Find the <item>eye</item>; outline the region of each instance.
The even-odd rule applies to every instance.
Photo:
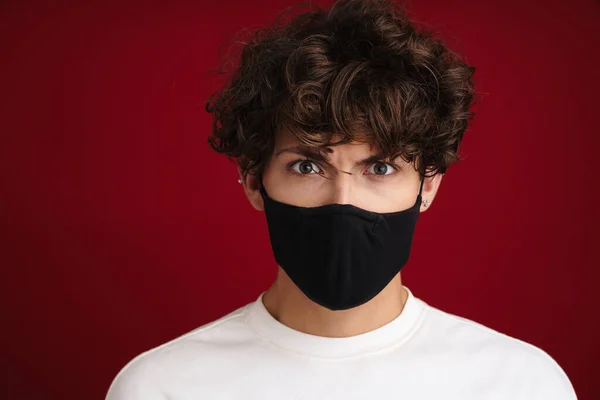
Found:
[[[384,175],[388,175],[392,173],[396,170],[393,166],[387,163],[383,162],[376,162],[369,167],[367,171],[368,174],[378,175],[380,176]]]
[[[295,172],[299,174],[306,175],[316,173],[318,174],[321,173],[321,169],[313,162],[306,160],[301,160],[293,163],[291,167]]]

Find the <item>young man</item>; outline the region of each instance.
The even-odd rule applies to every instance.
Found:
[[[469,110],[474,98],[473,68],[426,32],[417,32],[401,9],[384,1],[350,0],[337,2],[328,9],[302,14],[288,23],[258,32],[245,46],[239,66],[226,88],[206,106],[215,116],[211,147],[237,159],[243,187],[252,206],[266,214],[273,252],[279,268],[275,282],[257,300],[213,322],[136,357],[115,377],[107,400],[278,399],[407,399],[484,400],[488,399],[573,400],[576,396],[565,373],[548,354],[536,347],[427,305],[402,284],[400,270],[408,261],[414,228],[420,213],[430,208],[447,168],[457,160],[458,147],[472,114]]]

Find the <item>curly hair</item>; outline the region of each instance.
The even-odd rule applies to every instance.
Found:
[[[281,129],[287,129],[304,145],[317,149],[354,141],[372,143],[387,158],[401,157],[424,176],[443,174],[450,165],[459,160],[458,147],[474,113],[470,109],[474,101],[473,67],[435,38],[429,30],[416,30],[402,7],[388,0],[338,0],[326,10],[316,6],[282,23],[284,12],[273,25],[253,32],[243,45],[239,58],[224,88],[212,94],[206,104],[206,111],[213,114],[213,128],[209,143],[213,149],[236,160],[243,174],[261,172],[273,151],[276,133]]]

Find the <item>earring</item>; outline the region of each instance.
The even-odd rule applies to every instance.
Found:
[[[429,199],[425,199],[423,202],[423,206],[426,207],[430,206],[429,205],[429,201],[430,201]]]
[[[242,184],[242,179],[239,179],[237,180],[238,184]]]

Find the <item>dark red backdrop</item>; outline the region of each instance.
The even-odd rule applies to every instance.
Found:
[[[217,47],[241,26],[255,27],[269,22],[290,0],[238,1],[197,1],[144,2],[74,2],[51,6],[47,2],[5,1],[0,7],[1,74],[0,199],[2,340],[0,397],[7,399],[102,399],[114,375],[133,356],[221,316],[255,298],[270,283],[275,271],[263,216],[249,207],[238,184],[235,166],[210,151],[206,143],[211,118],[201,108],[212,87],[205,75],[217,62]],[[478,90],[484,94],[475,122],[465,136],[462,161],[447,173],[432,209],[423,215],[417,228],[412,259],[402,276],[414,293],[436,307],[473,319],[544,348],[561,364],[570,377],[581,400],[599,399],[597,305],[599,196],[597,191],[599,58],[600,38],[600,6],[592,0],[535,2],[531,1],[462,1],[414,0],[413,16],[438,27],[477,69]]]

